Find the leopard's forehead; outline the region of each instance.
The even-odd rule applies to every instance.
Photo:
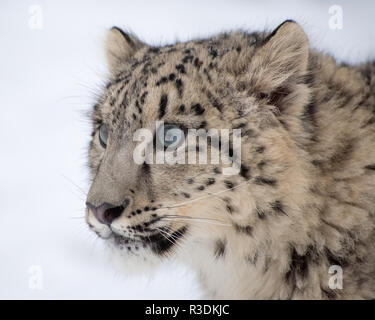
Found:
[[[240,58],[250,57],[261,37],[257,34],[238,33],[224,34],[205,40],[197,40],[159,47],[144,47],[136,53],[123,69],[118,72],[108,83],[105,90],[94,111],[94,117],[105,121],[109,127],[117,127],[133,125],[139,127],[150,126],[154,120],[165,120],[172,115],[176,117],[181,116],[194,127],[199,127],[202,121],[194,118],[211,108],[211,115],[220,114],[223,102],[221,97],[227,97],[233,83],[230,78],[233,64],[237,63]]]

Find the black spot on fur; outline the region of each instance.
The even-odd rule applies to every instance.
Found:
[[[199,124],[198,129],[202,129],[206,128],[207,124],[207,122],[205,121],[203,121]]]
[[[291,281],[294,283],[299,279],[305,278],[308,274],[309,266],[318,262],[318,255],[314,246],[310,245],[307,249],[305,253],[302,255],[299,254],[293,246],[291,255],[291,259],[289,271],[285,274],[286,280]]]
[[[256,209],[256,210],[258,217],[258,218],[262,220],[266,218],[266,214],[264,210],[259,208]]]
[[[206,188],[202,185],[198,187],[198,191],[199,189],[201,191],[205,189]]]
[[[194,66],[199,69],[200,67],[203,63],[203,62],[198,59],[200,58],[195,58],[194,61]]]
[[[180,98],[181,96],[182,98],[183,90],[183,84],[181,79],[176,79],[175,83],[176,85],[177,90]]]
[[[303,278],[305,277],[308,271],[308,262],[306,256],[302,256],[298,254],[295,248],[293,248],[291,257],[291,261],[289,270],[286,274],[285,276],[286,280],[293,280],[295,281],[297,276],[299,276]]]
[[[225,182],[224,180],[225,185],[228,189],[232,189],[234,186],[234,184],[230,181],[226,180]]]
[[[185,110],[185,105],[183,104],[179,106],[177,114],[178,113],[179,114],[183,114]]]
[[[282,202],[279,200],[277,200],[272,203],[270,203],[270,207],[276,212],[284,215],[287,215],[284,209]]]
[[[187,180],[188,185],[189,184],[193,184],[194,183],[194,179],[191,178]]]
[[[191,108],[192,111],[195,112],[196,115],[200,115],[204,113],[205,111],[205,109],[198,103],[196,104],[194,104]]]
[[[209,50],[209,54],[214,58],[216,58],[218,55],[217,49],[212,47],[210,47]]]
[[[183,192],[182,194],[185,198],[189,198],[192,196],[190,194]]]
[[[246,234],[250,236],[252,235],[252,230],[254,229],[250,226],[241,226],[237,224],[234,224],[235,229],[237,232]]]
[[[150,165],[145,163],[142,165],[142,169],[145,175],[149,175],[151,170],[150,169]]]
[[[182,61],[183,63],[192,62],[194,58],[194,56],[192,55],[188,55],[184,57]]]
[[[244,165],[241,165],[240,171],[240,175],[246,179],[249,179],[250,177],[250,168]]]
[[[149,52],[152,53],[157,53],[161,50],[160,49],[156,47],[153,47],[149,49]]]
[[[147,97],[148,93],[148,91],[146,91],[141,95],[140,99],[140,103],[143,104],[145,103],[145,98]]]
[[[168,96],[165,94],[164,93],[161,97],[159,105],[159,119],[163,118],[166,112],[166,108],[168,103]]]
[[[181,73],[185,74],[186,73],[185,68],[183,64],[178,64],[180,65],[176,65],[176,69]]]
[[[135,105],[137,109],[140,114],[142,113],[142,109],[139,104],[138,100],[137,99]]]
[[[213,178],[208,178],[207,182],[206,183],[207,186],[212,185],[215,183],[215,179]]]
[[[228,204],[226,206],[226,210],[231,214],[233,214],[234,210],[235,211],[232,205]]]
[[[156,82],[156,86],[161,86],[159,85],[164,84],[168,82],[168,78],[164,76],[165,77],[163,77],[158,81]]]
[[[225,239],[223,240],[220,239],[216,241],[215,245],[215,249],[214,256],[217,258],[224,257],[226,249],[226,241]]]
[[[262,177],[258,176],[257,178],[256,176],[254,182],[257,184],[262,185],[266,185],[275,186],[277,182],[275,179]]]
[[[261,147],[257,147],[255,151],[258,153],[263,153],[265,150],[266,149],[265,146],[259,146]]]
[[[174,73],[171,73],[168,78],[169,78],[170,81],[174,81],[176,77]]]
[[[371,170],[375,170],[375,164],[373,164],[365,166],[365,169]]]
[[[209,91],[206,92],[207,97],[214,108],[218,109],[218,111],[222,112],[223,106],[218,100],[217,98],[213,96],[213,94]],[[207,71],[206,68],[205,70]]]
[[[162,233],[159,233],[142,238],[143,240],[149,244],[151,248],[156,254],[161,255],[165,253],[171,249],[177,242],[179,239],[183,237],[187,230],[187,227],[182,227],[176,231],[172,234],[167,236],[165,234],[166,231]]]

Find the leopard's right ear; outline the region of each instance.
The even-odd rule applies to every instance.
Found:
[[[107,62],[110,70],[113,75],[118,71],[120,66],[134,55],[136,51],[143,47],[144,45],[142,42],[132,35],[126,33],[118,27],[112,27],[109,31],[107,35],[106,44],[106,52]]]

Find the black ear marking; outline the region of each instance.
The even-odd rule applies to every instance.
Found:
[[[134,48],[135,46],[135,44],[129,35],[126,33],[120,28],[116,26],[114,26],[110,29],[114,29],[120,32],[120,34],[124,37],[128,44]]]
[[[267,36],[264,40],[263,44],[267,43],[271,38],[275,36],[278,31],[284,24],[289,23],[295,23],[297,22],[291,19],[288,19],[286,20],[280,24],[277,28],[272,31],[272,33]]]
[[[108,65],[111,73],[116,75],[121,71],[121,67],[122,63],[129,60],[135,54],[137,50],[141,48],[145,45],[134,36],[129,35],[118,27],[112,27],[109,31],[107,35],[106,44],[106,53]]]

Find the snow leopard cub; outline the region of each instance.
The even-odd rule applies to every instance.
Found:
[[[115,27],[108,32],[106,51],[110,74],[109,82],[92,112],[93,130],[89,153],[89,160],[93,181],[87,197],[87,224],[126,260],[135,259],[140,265],[170,258],[178,258],[196,269],[206,298],[257,299],[311,299],[375,298],[375,62],[354,66],[336,63],[334,59],[311,49],[305,33],[296,22],[286,21],[271,33],[226,33],[207,39],[194,40],[161,47],[150,46]],[[135,163],[133,156],[137,143],[133,138],[137,129],[147,128],[157,140],[156,120],[181,129],[241,129],[241,167],[237,175],[224,175],[224,163],[190,164],[175,164]],[[332,265],[342,276],[342,286],[330,284]],[[234,157],[233,150],[229,150],[228,159]]]

